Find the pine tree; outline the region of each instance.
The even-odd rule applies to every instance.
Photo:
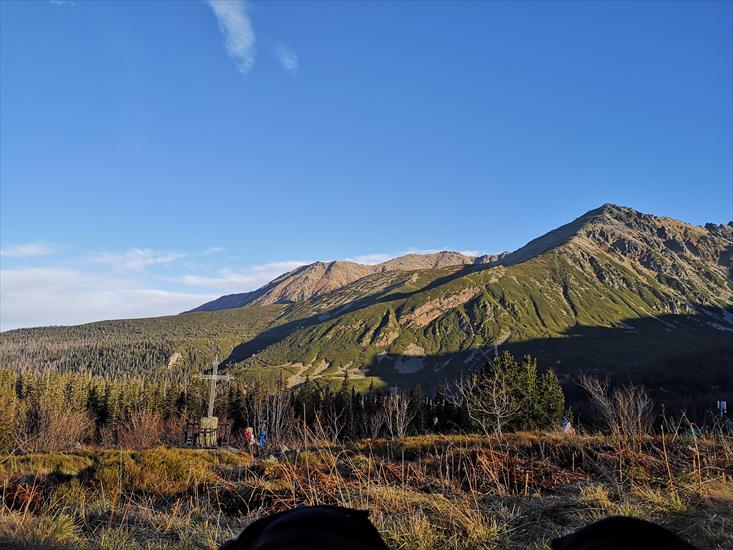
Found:
[[[549,369],[542,376],[539,383],[539,397],[540,427],[549,427],[558,425],[563,415],[565,404],[565,400],[562,388],[556,375],[553,370]]]
[[[3,403],[0,407],[0,453],[5,453],[10,451],[14,441],[14,436],[13,432],[16,422],[16,418],[20,413],[20,405],[19,401],[16,397],[16,385],[15,372],[4,369],[0,371],[0,403]]]

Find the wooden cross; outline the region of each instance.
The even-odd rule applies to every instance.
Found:
[[[208,416],[213,418],[214,408],[214,402],[216,394],[216,382],[220,380],[225,381],[231,380],[234,377],[227,375],[219,375],[218,372],[218,357],[213,364],[213,373],[209,375],[202,375],[201,378],[211,380],[208,403]]]

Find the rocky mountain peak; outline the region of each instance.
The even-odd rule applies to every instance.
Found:
[[[413,253],[390,259],[379,264],[367,265],[345,260],[321,261],[299,267],[252,292],[226,296],[201,306],[192,311],[221,309],[251,305],[300,302],[336,290],[365,277],[385,272],[436,269],[465,265],[516,265],[554,249],[567,257],[586,258],[605,254],[644,268],[656,274],[662,284],[674,284],[684,291],[694,288],[718,288],[717,277],[730,278],[733,249],[733,223],[722,225],[708,224],[704,227],[695,226],[670,218],[643,213],[628,207],[607,203],[589,211],[572,221],[533,240],[514,252],[476,257],[452,251],[421,254]]]

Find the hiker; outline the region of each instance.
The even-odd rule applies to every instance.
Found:
[[[562,419],[562,426],[563,432],[570,435],[574,435],[576,434],[576,430],[575,429],[572,425],[569,419],[565,416]]]
[[[262,430],[260,434],[259,435],[257,443],[260,450],[261,450],[266,446],[267,442],[267,438],[265,430]]]
[[[244,442],[247,449],[251,454],[252,448],[256,443],[254,436],[252,427],[246,427],[244,433]]]

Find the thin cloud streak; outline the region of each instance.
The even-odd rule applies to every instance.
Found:
[[[240,0],[209,0],[208,3],[214,12],[221,32],[224,37],[226,51],[242,74],[248,74],[254,65],[255,59],[255,34],[245,8],[244,2]]]
[[[56,253],[53,244],[34,242],[3,249],[2,257],[25,259],[31,264],[0,271],[0,330],[32,326],[59,324],[74,324],[109,319],[168,315],[186,311],[225,294],[255,290],[284,274],[311,262],[296,260],[285,260],[235,269],[202,265],[193,260],[217,254],[223,250],[215,246],[196,252],[182,253],[135,247],[122,252],[82,253],[76,256],[63,258],[54,255],[54,263],[39,268],[34,257]],[[396,253],[381,252],[345,258],[350,261],[373,265],[402,255],[434,253],[446,248],[426,250],[411,249]],[[479,251],[462,251],[473,256],[479,255]]]
[[[186,275],[172,280],[188,286],[217,289],[223,292],[232,293],[254,290],[266,284],[276,278],[296,268],[306,264],[307,262],[293,260],[276,262],[253,266],[235,271],[227,268],[218,270],[214,276],[200,275]]]
[[[299,60],[296,52],[284,44],[280,44],[277,49],[277,58],[283,68],[289,73],[294,74],[299,70]]]
[[[142,271],[147,267],[155,265],[168,264],[176,261],[185,257],[185,254],[170,252],[159,252],[146,248],[142,249],[138,248],[133,248],[123,253],[110,253],[106,252],[102,253],[94,254],[88,257],[88,262],[99,264],[106,265],[116,270]]]
[[[449,247],[426,249],[408,249],[401,252],[391,253],[382,252],[345,258],[343,260],[368,265],[373,265],[385,262],[392,259],[403,256],[413,254],[423,255],[426,254],[433,254],[445,251],[454,251],[454,249]],[[462,251],[457,252],[467,256],[477,257],[485,254],[484,252],[473,250],[466,250]]]
[[[33,242],[13,246],[6,248],[0,250],[0,257],[22,259],[36,257],[47,256],[56,253],[56,247],[48,243],[40,242]]]
[[[347,261],[368,265],[375,265],[386,261],[397,256],[393,254],[383,253],[375,253],[371,254],[357,256],[343,259]]]

